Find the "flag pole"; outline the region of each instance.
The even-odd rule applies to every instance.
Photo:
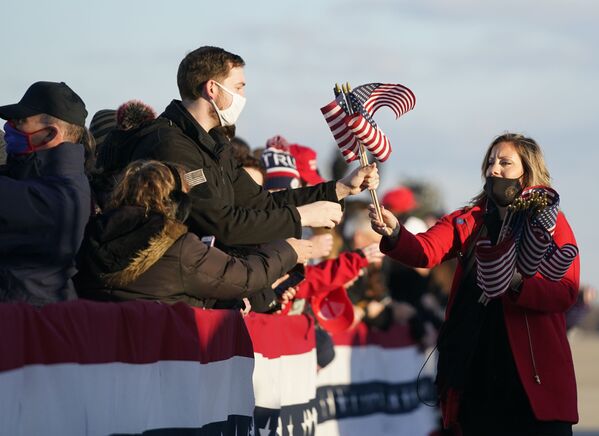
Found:
[[[383,222],[383,218],[377,193],[375,189],[369,189],[369,192],[378,217],[379,221]],[[367,154],[364,145],[360,140],[356,138],[358,142],[359,146],[359,153],[360,163],[362,168],[368,166],[369,162]],[[341,91],[343,96],[346,100],[346,106],[350,115],[354,112],[350,102],[347,100],[346,95],[351,91],[351,87],[347,81],[346,84],[342,84]],[[336,85],[336,92],[339,92],[339,87],[340,86]]]

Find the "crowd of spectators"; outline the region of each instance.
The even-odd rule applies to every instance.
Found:
[[[174,99],[160,115],[140,101],[125,102],[121,107],[97,112],[86,129],[87,110],[83,101],[66,83],[38,82],[31,85],[18,103],[0,107],[0,117],[6,120],[0,140],[0,302],[26,302],[36,306],[78,298],[102,301],[153,300],[168,303],[182,302],[207,309],[235,309],[287,316],[306,313],[317,321],[318,365],[322,368],[334,358],[330,336],[365,321],[373,329],[387,329],[394,323],[406,324],[423,351],[434,347],[442,323],[455,265],[449,262],[431,269],[409,267],[384,257],[379,248],[381,235],[372,230],[367,201],[347,198],[378,187],[379,176],[376,164],[350,170],[337,162],[335,172],[345,171],[336,180],[326,181],[320,174],[315,150],[276,134],[254,148],[235,133],[235,124],[244,106],[244,59],[217,47],[200,47],[183,58],[176,77],[181,99]],[[425,231],[442,213],[439,205],[422,207],[417,189],[399,185],[384,194],[381,202],[413,235]]]

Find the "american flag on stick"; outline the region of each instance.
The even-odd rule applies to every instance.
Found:
[[[365,110],[373,116],[381,107],[389,107],[394,113],[397,118],[414,108],[416,101],[415,95],[410,89],[400,84],[393,84],[371,83],[356,87],[352,92],[360,101],[363,105]]]
[[[359,158],[359,144],[357,139],[347,124],[348,113],[348,109],[342,94],[339,94],[333,101],[320,109],[346,162],[349,163]]]
[[[354,113],[348,117],[347,123],[350,129],[359,141],[361,141],[364,145],[373,155],[379,162],[384,162],[390,156],[391,150],[391,146],[387,137],[379,128],[371,116],[365,109],[360,101],[353,93],[348,93],[348,99]]]
[[[544,197],[544,206],[534,214],[531,218],[532,223],[546,229],[553,236],[557,220],[557,216],[559,211],[560,197],[558,193],[553,189],[549,187],[539,185],[539,186],[528,187],[522,192],[521,197],[526,200],[537,194],[536,195]]]
[[[323,107],[321,111],[345,160],[349,163],[359,158],[361,166],[365,167],[369,165],[365,147],[373,154],[376,159],[382,162],[388,158],[391,152],[391,146],[389,140],[378,127],[372,118],[372,114],[382,106],[389,106],[398,117],[413,108],[415,104],[415,98],[413,93],[402,85],[385,85],[378,83],[358,86],[359,94],[354,94],[348,84],[335,87],[335,100]],[[382,222],[382,214],[376,191],[372,188],[370,192],[378,217]]]
[[[578,248],[572,244],[565,244],[562,248],[557,247],[554,242],[553,251],[544,258],[539,267],[539,272],[548,279],[554,281],[558,281],[562,279],[574,261],[574,260],[578,254]]]
[[[559,248],[552,236],[556,227],[559,210],[560,196],[553,188],[540,185],[526,188],[515,202],[516,210],[520,209],[520,213],[525,213],[525,220],[518,246],[517,268],[524,276],[533,276],[538,272],[548,280],[559,281],[565,274],[578,254],[578,248],[572,244],[567,244]]]
[[[517,265],[520,272],[524,275],[530,277],[535,275],[545,255],[553,240],[550,234],[546,229],[527,221],[524,227],[522,236],[521,236],[518,248],[518,254]]]
[[[483,295],[488,299],[494,298],[503,294],[508,288],[514,274],[516,262],[516,250],[513,238],[509,238],[493,246],[489,239],[482,239],[477,242],[475,248],[475,258],[477,266],[477,273],[476,278],[478,286],[483,290]]]
[[[391,145],[388,138],[380,129],[371,116],[383,106],[389,107],[395,114],[397,118],[413,108],[415,104],[415,97],[411,90],[402,85],[392,84],[371,83],[357,87],[352,92],[347,84],[342,91],[336,86],[336,99],[322,108],[321,111],[345,159],[349,163],[355,160],[359,157],[361,143],[381,162],[385,161],[391,153]]]

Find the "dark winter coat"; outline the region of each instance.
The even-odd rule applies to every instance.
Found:
[[[171,121],[170,125],[163,123],[161,127],[144,136],[138,141],[127,162],[120,163],[121,168],[134,159],[153,159],[183,164],[193,174],[197,184],[189,192],[194,206],[187,223],[190,231],[198,235],[214,235],[218,243],[226,246],[259,244],[289,237],[301,237],[301,219],[295,206],[322,200],[338,202],[335,190],[335,182],[328,182],[312,187],[281,191],[271,194],[255,183],[232,155],[232,146],[225,136],[216,128],[207,133],[188,112],[180,101],[174,100],[160,117]]]
[[[90,189],[84,170],[84,150],[81,144],[63,143],[55,147],[24,156],[10,157],[0,176],[0,302],[23,301],[39,306],[49,303],[77,298],[71,278],[75,275],[75,256],[80,245],[91,208]]]
[[[95,217],[90,221],[78,258],[80,272],[76,278],[77,289],[81,297],[93,299],[114,300],[149,299],[172,303],[183,301],[194,306],[211,307],[214,299],[240,299],[268,286],[291,269],[297,261],[297,255],[288,243],[281,241],[262,246],[252,254],[243,259],[232,257],[217,248],[207,246],[194,234],[188,232],[187,227],[179,222],[167,219],[162,215],[153,213],[147,216],[141,208],[126,206]]]

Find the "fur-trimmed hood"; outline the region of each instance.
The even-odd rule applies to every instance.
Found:
[[[86,270],[106,283],[112,286],[123,286],[134,281],[156,263],[177,240],[187,232],[187,228],[184,224],[155,213],[147,215],[142,208],[127,206],[109,212],[92,219],[88,225],[85,238],[78,256],[78,263],[81,269]]]

